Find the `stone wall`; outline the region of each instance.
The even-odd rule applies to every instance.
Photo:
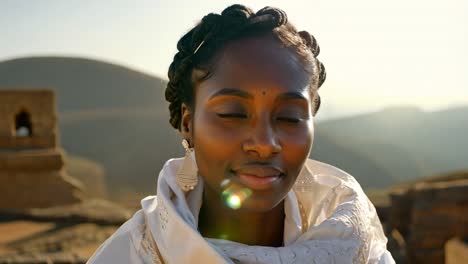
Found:
[[[468,179],[462,179],[443,182],[424,182],[418,183],[404,191],[401,190],[392,194],[391,197],[392,204],[388,218],[388,230],[397,230],[403,235],[406,246],[406,254],[408,263],[444,263],[445,255],[444,247],[447,241],[454,237],[464,237],[468,236],[468,192]]]
[[[57,149],[36,149],[32,150],[16,150],[4,151],[6,150],[0,152],[0,171],[42,171],[59,170],[63,168],[64,162],[62,152]]]
[[[58,171],[48,172],[4,172],[0,171],[0,190],[1,194],[0,205],[0,209],[14,210],[32,208],[44,208],[81,202],[84,198],[81,186],[77,181],[68,175],[62,170]]]
[[[51,90],[36,90],[32,91],[18,90],[0,90],[0,149],[5,148],[53,148],[57,146],[57,117],[55,105],[55,93]],[[21,112],[29,113],[32,129],[32,135],[27,137],[16,137],[15,118]]]
[[[66,173],[64,165],[63,152],[57,147],[57,115],[55,107],[55,93],[50,90],[27,91],[23,90],[11,91],[0,90],[0,210],[16,210],[30,208],[40,208],[78,203],[85,199],[81,184]]]
[[[445,245],[445,264],[451,264],[468,263],[468,245],[467,240],[462,240],[458,238],[456,238],[449,240]]]

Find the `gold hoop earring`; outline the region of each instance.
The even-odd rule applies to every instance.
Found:
[[[187,191],[193,190],[198,183],[198,170],[193,155],[193,148],[191,148],[187,140],[183,138],[182,144],[185,149],[186,153],[181,166],[178,171],[176,175],[176,181],[178,185],[184,192],[189,192]]]

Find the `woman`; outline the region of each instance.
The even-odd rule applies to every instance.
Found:
[[[169,81],[166,91],[166,98],[170,103],[170,124],[181,132],[186,152],[185,158],[168,160],[159,174],[157,195],[142,200],[142,208],[97,250],[88,263],[395,263],[386,248],[386,240],[375,209],[352,176],[334,167],[308,158],[312,145],[314,132],[313,119],[320,105],[320,98],[317,91],[325,79],[325,69],[318,60],[319,48],[313,36],[304,31],[298,32],[287,20],[286,14],[278,9],[267,7],[255,13],[242,5],[232,5],[219,14],[209,14],[195,27],[182,37],[178,43],[178,51],[169,69]]]

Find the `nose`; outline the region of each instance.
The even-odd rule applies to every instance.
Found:
[[[255,155],[262,159],[269,158],[280,152],[282,148],[279,141],[277,136],[270,122],[265,120],[261,122],[257,121],[252,127],[250,131],[249,135],[242,145],[244,151],[250,154]]]

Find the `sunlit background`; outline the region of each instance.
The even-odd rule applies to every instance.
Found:
[[[164,99],[168,67],[172,61],[179,38],[209,12],[219,13],[226,7],[237,2],[214,0],[199,1],[165,0],[128,1],[62,0],[0,0],[0,263],[64,263],[85,263],[97,247],[137,210],[143,197],[156,194],[157,174],[167,159],[184,156],[180,135],[170,126],[167,103]],[[356,178],[375,206],[389,240],[388,247],[398,263],[443,263],[444,256],[454,258],[449,264],[460,263],[460,253],[452,253],[450,243],[464,243],[468,260],[467,218],[468,162],[468,0],[341,0],[273,1],[254,0],[242,2],[256,11],[268,5],[282,8],[299,30],[307,30],[315,36],[321,47],[319,58],[327,68],[327,79],[319,92],[323,101],[316,120],[311,158],[336,166]],[[241,210],[253,192],[224,179],[222,195],[230,209]],[[221,232],[220,238],[230,239]],[[44,88],[51,91],[32,91]]]
[[[271,1],[252,0],[242,2],[256,10],[268,5],[280,7],[286,11],[290,20],[300,29],[308,30],[317,38],[322,49],[319,57],[327,67],[328,77],[321,93],[324,104],[317,118],[327,118],[375,110],[394,105],[413,105],[428,110],[442,109],[452,105],[460,105],[468,102],[468,26],[468,2],[463,0],[405,0],[385,1],[365,0],[347,1],[343,0]],[[179,37],[209,12],[219,12],[234,1],[209,0],[205,1],[82,1],[63,1],[59,0],[35,1],[5,0],[0,2],[0,61],[25,56],[61,55],[93,58],[127,66],[154,75],[166,78],[167,69],[176,51],[175,45]]]

